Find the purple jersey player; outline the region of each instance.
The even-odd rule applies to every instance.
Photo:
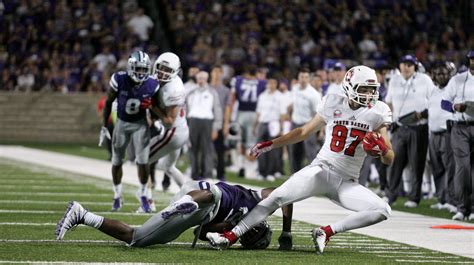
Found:
[[[148,166],[149,152],[150,132],[146,117],[146,110],[150,104],[159,87],[159,83],[156,79],[149,77],[151,70],[151,62],[148,55],[140,50],[131,54],[128,60],[127,68],[127,72],[117,72],[113,74],[110,80],[111,89],[109,91],[103,114],[103,125],[100,136],[99,147],[106,136],[110,138],[106,126],[111,110],[112,102],[117,99],[117,110],[118,118],[114,130],[112,140],[112,172],[114,196],[112,210],[117,212],[122,206],[122,187],[121,183],[122,175],[122,165],[126,149],[131,140],[133,144],[138,168],[138,175],[141,185],[137,193],[137,197],[140,202],[141,211],[146,212],[151,212],[150,205],[145,195],[146,191],[146,185],[148,178]]]
[[[189,181],[182,186],[180,191],[175,195],[168,206],[153,216],[141,226],[137,228],[131,227],[123,222],[102,217],[86,210],[77,202],[70,202],[64,216],[58,223],[56,227],[57,240],[61,240],[67,231],[80,224],[84,224],[95,228],[117,239],[125,242],[133,247],[145,247],[150,245],[167,243],[175,239],[186,230],[195,226],[199,226],[195,233],[198,238],[206,240],[206,232],[229,231],[248,212],[272,192],[275,188],[267,188],[259,190],[247,189],[238,185],[231,185],[221,182],[214,184],[204,181]],[[292,207],[283,207],[283,231],[279,239],[280,249],[287,250],[292,249],[291,225]],[[245,248],[266,248],[271,241],[271,231],[265,222],[266,232],[254,236],[247,242],[240,241]]]
[[[256,135],[254,135],[253,128],[256,118],[256,107],[258,98],[265,90],[267,82],[268,81],[257,77],[257,69],[253,66],[247,66],[246,73],[242,76],[236,76],[231,81],[231,94],[228,105],[226,106],[225,113],[223,131],[225,138],[228,135],[230,122],[235,103],[238,102],[237,122],[241,128],[241,140],[240,155],[237,159],[236,163],[239,168],[239,177],[245,177],[244,164],[244,157],[248,152],[246,151],[254,145],[257,140]]]

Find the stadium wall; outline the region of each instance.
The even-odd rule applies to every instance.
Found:
[[[96,105],[102,94],[64,94],[44,92],[26,93],[22,93],[0,92],[0,143],[19,143],[23,142],[28,143],[97,143],[101,123],[96,112]]]

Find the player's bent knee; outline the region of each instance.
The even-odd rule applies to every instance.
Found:
[[[276,210],[276,209],[281,207],[283,202],[283,198],[284,198],[282,193],[274,192],[277,190],[275,190],[266,198],[260,202],[261,205],[267,207],[267,208]]]
[[[385,203],[379,206],[381,207],[378,207],[376,211],[380,213],[380,214],[384,216],[384,220],[388,219],[391,215],[391,208],[388,204],[384,202]]]

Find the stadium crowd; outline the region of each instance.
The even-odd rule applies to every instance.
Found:
[[[463,23],[462,6],[453,1],[333,1],[300,1],[278,4],[273,1],[213,2],[170,0],[161,3],[165,7],[174,46],[183,63],[185,87],[190,95],[199,86],[213,87],[213,85],[232,88],[230,98],[219,103],[224,120],[211,140],[237,134],[260,141],[268,140],[285,131],[285,126],[275,132],[261,131],[261,126],[268,126],[275,120],[264,113],[274,113],[268,103],[276,101],[271,95],[276,91],[283,93],[308,86],[318,92],[310,97],[320,98],[337,90],[348,67],[360,63],[376,68],[379,76],[381,101],[389,94],[388,101],[397,109],[397,95],[390,95],[389,79],[400,76],[399,65],[413,66],[420,75],[426,72],[426,80],[433,78],[433,70],[439,61],[452,61],[459,71],[467,70],[466,54],[474,45],[474,35],[468,23]],[[0,90],[15,91],[103,92],[107,91],[111,74],[118,69],[125,69],[128,57],[132,51],[140,49],[155,57],[160,50],[158,44],[151,34],[154,23],[134,1],[89,1],[0,1],[0,24],[4,26],[0,34]],[[361,178],[366,186],[371,162],[375,163],[379,172],[382,189],[390,189],[386,202],[394,203],[399,193],[400,178],[407,161],[400,161],[397,168],[388,170],[374,161],[368,161]],[[235,87],[241,75],[248,79],[265,80],[264,86],[266,103],[255,100],[252,106],[243,108],[243,102],[237,99]],[[417,207],[419,203],[424,165],[408,174],[415,179],[408,188],[409,202],[405,207]],[[255,175],[271,181],[276,176],[290,174],[277,166],[270,170],[268,164],[260,159]],[[290,113],[285,109],[279,109],[281,116],[295,128],[307,122],[306,114],[294,118],[294,113],[301,113],[295,104]],[[293,166],[294,152],[291,147],[286,151],[262,158],[267,161],[278,161],[287,156]],[[240,176],[246,176],[245,151],[235,157]],[[418,155],[423,158],[419,162],[424,164],[428,146],[426,142]],[[415,124],[428,136],[427,121]],[[322,143],[322,134],[308,147],[315,148]],[[239,121],[235,113],[246,112],[247,121]],[[397,175],[397,181],[387,182],[387,172]],[[241,124],[240,133],[232,132],[232,123]],[[251,147],[255,142],[242,143],[243,149]],[[211,177],[208,168],[205,176],[195,176],[195,179]],[[440,199],[440,205],[451,204],[448,199]],[[197,83],[198,73],[206,78]],[[224,180],[221,166],[218,178]],[[412,106],[404,101],[400,108]],[[471,210],[466,210],[461,219],[470,214]],[[290,106],[279,98],[281,105]],[[234,107],[235,100],[239,102],[239,107]],[[395,116],[406,114],[399,111]],[[219,72],[210,71],[217,67]],[[299,166],[290,170],[296,172]],[[455,209],[447,208],[455,213]]]
[[[153,23],[149,17],[144,14],[134,1],[52,1],[36,1],[0,1],[0,24],[2,28],[0,35],[0,90],[15,91],[38,91],[43,90],[64,92],[97,92],[101,93],[106,91],[111,73],[117,69],[125,69],[128,57],[133,49],[139,48],[147,50],[154,54],[158,52],[156,42],[152,41],[149,34]]]

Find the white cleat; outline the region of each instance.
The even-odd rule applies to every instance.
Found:
[[[84,217],[87,212],[78,202],[70,201],[64,215],[58,223],[57,222],[55,233],[57,240],[62,240],[66,232],[72,229],[78,225],[84,223]]]
[[[196,202],[192,201],[180,202],[179,201],[174,203],[170,206],[165,209],[161,212],[161,217],[165,220],[167,220],[176,215],[190,214],[194,212],[198,209],[198,205]]]
[[[452,218],[452,220],[456,220],[463,221],[465,218],[464,214],[461,212],[457,212]]]
[[[153,199],[148,199],[151,211],[152,212],[156,212],[156,207],[155,203]]]
[[[312,232],[312,236],[316,251],[317,254],[322,254],[327,243],[329,241],[324,230],[320,228],[314,228]]]
[[[434,204],[430,206],[431,209],[435,209],[439,210],[444,209],[444,204],[442,204],[438,202],[439,203]]]
[[[447,203],[446,202],[443,206],[443,209],[447,209],[450,213],[454,214],[457,213],[457,207],[451,204]]]
[[[406,201],[404,205],[404,207],[409,208],[414,208],[418,207],[418,203],[417,203],[413,201]]]
[[[207,239],[209,239],[209,242],[212,247],[219,250],[226,249],[230,246],[230,242],[229,239],[228,239],[221,234],[216,232],[208,232],[206,235]]]

